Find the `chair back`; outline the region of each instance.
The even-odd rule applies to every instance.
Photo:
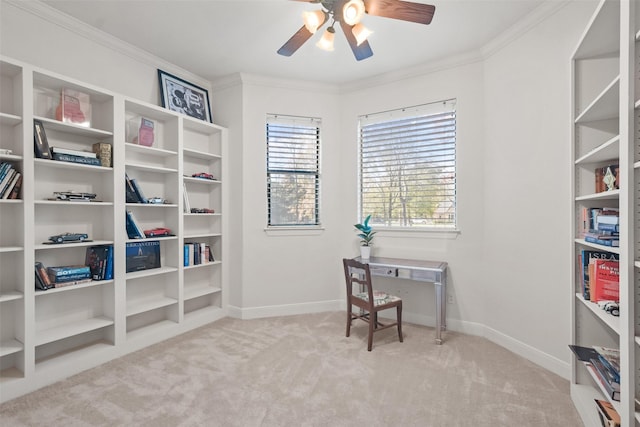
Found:
[[[347,304],[353,304],[365,308],[366,306],[373,305],[374,299],[374,294],[371,277],[370,268],[368,264],[361,263],[353,259],[348,259],[344,258],[343,263],[345,275],[347,300]],[[361,297],[363,293],[368,295],[367,299],[355,296],[359,294]],[[354,292],[354,285],[356,289]]]

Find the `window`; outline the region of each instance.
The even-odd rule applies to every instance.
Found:
[[[275,115],[268,115],[266,129],[267,149],[267,174],[268,226],[272,227],[281,226],[315,226],[320,224],[319,209],[320,162],[319,158],[320,142],[320,120],[315,118],[309,118]]]
[[[363,218],[371,214],[370,225],[385,227],[436,228],[456,229],[456,118],[455,99],[431,104],[363,116],[359,118],[360,173],[359,192],[359,217]]]

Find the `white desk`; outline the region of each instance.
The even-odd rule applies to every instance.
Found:
[[[357,257],[356,260],[362,263],[368,264],[372,275],[413,280],[419,282],[424,282],[433,283],[435,288],[436,324],[436,344],[442,344],[442,331],[446,330],[446,277],[448,264],[446,262],[414,260],[393,258],[375,257],[364,259]]]

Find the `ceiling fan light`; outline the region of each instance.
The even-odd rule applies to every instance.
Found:
[[[312,34],[316,32],[319,27],[323,24],[325,20],[325,16],[323,10],[317,10],[313,11],[309,11],[303,12],[303,19],[304,25],[307,30],[312,33]]]
[[[365,6],[362,0],[349,0],[343,7],[343,12],[342,14],[343,22],[350,26],[355,25],[359,23],[365,11]]]
[[[316,46],[321,49],[327,51],[334,51],[334,41],[335,31],[333,27],[329,27],[323,34],[322,38],[316,43]]]
[[[367,38],[373,33],[373,32],[360,23],[354,25],[351,31],[355,38],[358,46],[368,39]]]

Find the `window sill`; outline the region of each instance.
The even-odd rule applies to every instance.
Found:
[[[319,235],[323,233],[325,229],[323,227],[315,226],[296,226],[294,227],[273,227],[265,228],[264,230],[267,236],[306,236]]]
[[[435,228],[423,229],[408,228],[378,229],[373,229],[377,232],[377,236],[387,238],[420,238],[443,239],[448,239],[452,240],[457,238],[462,232],[458,229],[439,229]]]

